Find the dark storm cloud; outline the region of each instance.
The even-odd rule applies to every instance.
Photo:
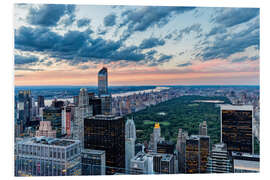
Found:
[[[186,67],[192,65],[192,63],[190,62],[188,62],[183,64],[179,64],[176,66],[181,67]]]
[[[132,33],[137,31],[141,31],[141,32],[146,30],[150,27],[152,27],[156,26],[161,27],[167,24],[168,23],[170,18],[177,14],[180,14],[195,9],[195,7],[157,7],[149,6],[147,7],[143,7],[139,9],[135,10],[128,10],[123,12],[122,15],[123,21],[120,25],[120,27],[124,26],[128,26],[124,34],[123,35],[122,39],[127,39]]]
[[[45,4],[47,5],[42,5],[42,6],[38,8],[34,7],[31,7],[28,14],[27,18],[29,23],[33,25],[37,25],[47,27],[56,26],[60,19],[64,16],[69,16],[64,23],[66,26],[74,21],[74,17],[75,7],[74,5],[54,4]]]
[[[81,27],[88,26],[90,24],[91,20],[86,18],[81,18],[83,19],[79,19],[77,22],[77,26],[80,28]]]
[[[35,56],[27,56],[15,55],[14,59],[15,61],[15,65],[24,65],[38,62],[39,60],[39,58]]]
[[[104,26],[114,26],[116,23],[116,15],[114,14],[111,14],[107,15],[104,19]]]
[[[15,48],[24,51],[36,51],[46,53],[48,56],[60,59],[61,60],[68,60],[72,64],[77,64],[81,62],[104,60],[111,61],[125,60],[130,61],[137,61],[144,60],[145,56],[141,51],[141,49],[136,46],[125,47],[122,43],[122,41],[112,41],[99,38],[94,39],[90,35],[92,31],[87,30],[82,32],[78,31],[69,31],[63,35],[60,35],[56,33],[51,31],[50,29],[41,27],[37,28],[26,27],[22,26],[22,27],[15,31]]]
[[[259,49],[260,40],[260,36],[259,32],[260,28],[259,21],[255,21],[257,22],[250,23],[248,28],[236,33],[232,34],[233,33],[223,34],[222,35],[216,37],[213,42],[209,43],[206,39],[206,41],[208,45],[203,48],[202,48],[201,52],[197,54],[197,57],[202,57],[203,60],[208,60],[216,58],[226,58],[233,54],[237,53],[242,52],[247,48],[252,46],[258,49]]]
[[[223,25],[226,27],[230,27],[247,22],[255,17],[259,15],[259,8],[228,8],[230,9],[224,8],[224,10],[219,13],[218,13],[212,18],[212,22]]]
[[[149,39],[144,39],[140,45],[139,47],[142,49],[147,49],[159,46],[163,46],[165,43],[165,41],[161,39],[161,40],[157,38],[147,38]]]

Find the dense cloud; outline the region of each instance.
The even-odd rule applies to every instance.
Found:
[[[202,32],[202,29],[200,24],[193,24],[193,25],[185,27],[185,28],[179,30],[175,30],[171,33],[170,33],[165,36],[165,39],[170,39],[174,38],[174,40],[180,40],[182,39],[184,35],[188,35],[193,32],[198,33]]]
[[[116,15],[114,14],[109,14],[111,15],[107,15],[104,19],[104,26],[114,26],[116,22]]]
[[[165,41],[161,39],[160,41],[158,38],[147,38],[149,39],[144,39],[140,45],[139,47],[142,49],[147,49],[152,48],[158,46],[163,46],[165,43]]]
[[[148,57],[152,58],[147,54],[142,53],[140,48],[136,46],[131,46],[127,47],[123,45],[122,41],[116,41],[106,40],[99,37],[95,39],[90,36],[91,31],[87,30],[82,32],[78,31],[69,31],[63,35],[60,35],[54,32],[47,28],[40,27],[34,28],[22,26],[22,27],[15,31],[15,48],[19,50],[26,51],[31,51],[46,52],[48,56],[65,60],[74,65],[82,62],[104,60],[111,62],[112,61],[124,60],[129,61],[140,61],[144,60]],[[170,56],[163,55],[159,61],[164,61],[170,59]]]
[[[255,17],[259,15],[259,8],[225,8],[222,12],[218,13],[212,18],[212,22],[219,24],[220,24],[226,27],[230,27],[243,23],[247,22]]]
[[[74,20],[75,5],[53,4],[46,4],[39,7],[31,7],[29,13],[27,17],[29,23],[33,25],[37,25],[47,27],[56,26],[60,19],[64,16],[68,16],[63,23],[66,25],[67,25],[71,24]]]
[[[149,6],[148,7],[144,7],[136,10],[128,10],[122,13],[123,22],[120,25],[120,27],[124,26],[128,26],[122,38],[125,40],[126,39],[133,33],[137,31],[141,31],[141,32],[146,30],[150,27],[154,27],[155,26],[161,27],[167,24],[168,23],[170,18],[177,14],[179,14],[196,9],[193,7],[163,7],[155,6],[157,7]]]
[[[15,55],[14,59],[15,61],[15,65],[22,65],[29,64],[33,63],[38,62],[39,58],[35,56],[27,56]]]

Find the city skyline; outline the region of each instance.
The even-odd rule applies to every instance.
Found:
[[[259,8],[223,8],[189,7],[121,6],[54,5],[15,4],[15,36],[15,43],[15,86],[32,85],[97,85],[97,72],[104,66],[108,68],[110,86],[123,85],[228,85],[259,85]]]

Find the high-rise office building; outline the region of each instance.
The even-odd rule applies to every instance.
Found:
[[[218,143],[220,144],[214,144],[212,148],[211,154],[208,159],[207,168],[207,172],[210,173],[232,173],[232,160],[229,155],[226,144],[222,143]]]
[[[123,117],[116,116],[110,115],[95,115],[97,116],[89,117],[84,119],[84,148],[89,149],[102,150],[106,152],[106,174],[113,174],[117,172],[123,173],[125,170],[125,121]]]
[[[161,160],[160,168],[161,168],[160,170],[161,174],[174,174],[174,156],[171,154],[163,154]]]
[[[199,153],[200,151],[199,158],[199,172],[202,173],[206,173],[207,171],[207,166],[208,158],[210,151],[210,137],[208,136],[202,136],[201,134],[199,141]]]
[[[131,159],[130,164],[130,174],[153,174],[153,156],[146,154],[142,152],[139,152],[136,156]]]
[[[232,161],[233,166],[232,164],[233,172],[236,173],[256,173],[260,172],[260,156],[258,155],[248,153],[236,152],[231,152]]]
[[[37,107],[39,116],[40,114],[40,108],[41,108],[45,107],[44,98],[44,96],[38,96]]]
[[[176,145],[172,142],[166,141],[159,141],[157,144],[157,153],[170,154],[174,154],[175,146]]]
[[[210,150],[210,137],[208,136],[192,135],[186,139],[186,160],[185,158],[186,164],[186,173],[206,173],[207,171],[207,166],[208,158]]]
[[[72,111],[72,107],[68,106],[63,106],[62,109],[62,134],[65,135],[66,135],[70,136],[71,134],[71,125]]]
[[[26,138],[20,141],[16,141],[15,154],[15,176],[62,176],[81,175],[81,158],[80,153],[81,151],[80,146],[80,142],[76,140],[61,139],[40,137],[33,138]]]
[[[136,130],[135,125],[133,119],[127,119],[125,126],[125,164],[126,172],[129,172],[130,166],[130,161],[135,155],[135,148],[136,134]]]
[[[112,112],[112,98],[110,94],[102,94],[101,96],[100,94],[101,104],[101,114],[106,115],[110,115]]]
[[[199,124],[199,135],[207,136],[207,123],[208,122],[204,121],[203,122]]]
[[[185,152],[186,148],[186,140],[188,136],[188,133],[183,131],[181,128],[179,128],[177,141],[176,148],[176,149],[178,153],[178,169],[179,173],[185,173],[186,168],[185,167],[185,163],[186,165],[185,160],[186,156]]]
[[[106,165],[105,158],[105,151],[88,149],[84,149],[81,154],[82,171],[82,175],[105,175],[105,169]]]
[[[79,97],[79,101],[78,105],[75,109],[75,115],[73,127],[73,139],[76,139],[81,141],[82,143],[81,145],[83,149],[84,143],[83,145],[84,139],[84,119],[93,115],[92,106],[89,105],[89,98],[87,90],[85,88],[81,88],[80,91]]]
[[[221,126],[221,142],[225,143],[227,144],[227,148],[229,152],[235,151],[236,152],[240,152],[253,153],[253,106],[251,105],[238,105],[240,106],[232,105],[222,105],[220,106]]]
[[[153,130],[153,132],[150,136],[149,149],[150,150],[154,152],[157,152],[157,143],[161,140],[162,140],[161,136],[161,132],[160,125],[159,123],[155,123]]]
[[[199,148],[199,137],[197,136],[191,136],[186,139],[186,163],[185,167],[186,169],[186,173],[199,173],[199,155],[200,157]]]
[[[98,94],[99,96],[103,95],[107,95],[108,93],[108,74],[107,69],[108,68],[104,67],[98,72]]]
[[[40,121],[40,125],[38,130],[36,132],[36,136],[38,137],[42,136],[56,138],[56,130],[52,130],[51,121]]]
[[[18,129],[17,127],[18,132],[15,134],[20,135],[21,135],[26,127],[28,127],[32,118],[32,102],[31,91],[29,90],[21,90],[20,92],[19,90],[17,101],[17,122],[16,120],[17,125]]]
[[[43,121],[49,121],[51,122],[52,130],[56,130],[56,137],[58,138],[62,136],[62,116],[61,112],[62,114],[61,108],[59,108],[47,107],[43,109]]]
[[[89,105],[93,107],[93,116],[102,114],[102,108],[101,110],[102,102],[101,98],[96,97],[91,95],[90,97],[89,95]]]

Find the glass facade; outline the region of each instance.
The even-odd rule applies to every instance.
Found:
[[[123,117],[107,116],[99,115],[101,116],[96,116],[84,119],[84,149],[104,150],[106,153],[106,174],[113,174],[120,171],[120,174],[125,168],[125,121]]]
[[[253,146],[252,125],[252,111],[242,110],[222,110],[222,142],[227,144],[228,151],[244,152],[249,153],[253,153]]]

